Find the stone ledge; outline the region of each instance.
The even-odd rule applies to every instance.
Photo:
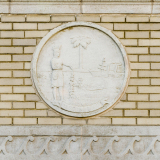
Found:
[[[53,135],[64,136],[73,136],[71,135],[78,136],[124,136],[137,136],[135,135],[144,136],[155,136],[160,135],[160,127],[158,126],[106,126],[100,125],[102,126],[96,125],[43,125],[33,126],[27,125],[29,126],[0,126],[0,136],[34,136],[32,135],[41,136],[49,136]]]
[[[4,2],[0,1],[0,13],[21,14],[50,14],[59,13],[57,14],[63,13],[67,14],[76,13],[97,13],[95,14],[102,13],[133,13],[138,14],[136,13],[149,14],[156,14],[160,13],[160,6],[158,0],[155,2],[150,2],[150,0],[146,0],[148,1],[93,1],[83,1],[83,3],[78,1],[56,1],[48,2],[50,1],[43,2],[45,1],[38,2],[34,1],[30,2]]]
[[[149,2],[160,1],[160,0],[0,0],[0,2]]]

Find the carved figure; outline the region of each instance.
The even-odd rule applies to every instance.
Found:
[[[58,96],[59,94],[59,99],[62,100],[63,100],[63,84],[64,86],[63,77],[63,70],[62,72],[63,67],[63,63],[61,59],[60,60],[60,56],[61,46],[53,46],[53,59],[51,61],[51,66],[53,71],[52,72],[52,84],[53,92],[54,100],[58,100]]]
[[[72,71],[72,68],[69,66],[63,63],[62,59],[60,58],[61,46],[59,45],[54,45],[52,49],[53,49],[53,57],[51,61],[52,75],[52,79],[51,77],[53,92],[54,100],[61,100],[62,102],[63,98],[63,89],[64,83],[63,78],[64,80],[63,73],[63,66],[69,67]]]

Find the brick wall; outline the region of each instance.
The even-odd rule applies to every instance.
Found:
[[[0,32],[0,124],[5,125],[54,124],[90,124],[113,125],[158,125],[160,121],[160,63],[159,65],[160,57],[160,15],[131,15],[123,14],[115,15],[111,14],[75,15],[11,15],[3,14],[1,15]],[[55,112],[43,103],[35,93],[30,76],[30,69],[32,56],[36,45],[40,42],[41,38],[47,34],[52,29],[62,24],[71,21],[90,21],[98,24],[112,31],[120,40],[125,47],[130,61],[131,75],[128,88],[125,94],[121,100],[113,109],[113,110],[103,114],[101,116],[88,119],[75,119],[63,117]]]

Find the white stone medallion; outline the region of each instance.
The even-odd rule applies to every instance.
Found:
[[[73,117],[88,117],[97,115],[107,110],[111,109],[122,96],[125,91],[129,77],[129,64],[125,50],[117,38],[108,30],[96,24],[84,22],[71,22],[60,26],[50,31],[39,43],[34,53],[32,63],[32,79],[38,94],[45,102],[49,106],[61,114]]]

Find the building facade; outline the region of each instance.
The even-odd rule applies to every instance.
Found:
[[[148,160],[153,159],[158,160],[160,157],[160,130],[159,126],[160,122],[160,54],[160,4],[159,0],[117,1],[92,1],[85,0],[81,1],[77,0],[70,1],[64,0],[60,1],[44,0],[35,0],[31,1],[25,0],[0,0],[0,12],[1,16],[0,29],[0,125],[0,141],[1,159],[9,160],[18,159],[35,160],[37,159],[48,160],[52,159],[59,160],[98,160],[122,160],[141,159]],[[105,112],[101,112],[95,115],[78,117],[59,112],[48,106],[38,92],[34,82],[32,73],[33,65],[31,62],[38,44],[42,43],[42,38],[50,34],[55,29],[69,23],[74,24],[78,26],[88,24],[99,26],[108,30],[122,45],[125,50],[129,64],[125,70],[129,70],[129,75],[126,83],[128,87],[122,91],[123,96],[119,98],[114,106],[110,106]],[[108,51],[98,45],[99,50]],[[106,61],[110,62],[110,59]]]

